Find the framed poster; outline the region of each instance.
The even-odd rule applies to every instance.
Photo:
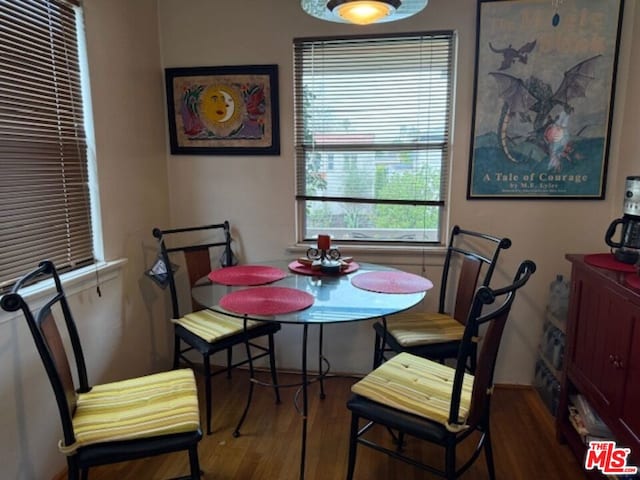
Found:
[[[195,155],[280,155],[278,104],[278,84],[277,65],[250,65],[245,66],[170,68],[165,70],[165,76],[171,153]]]
[[[603,199],[604,195],[623,0],[480,0],[478,4],[474,101],[467,199],[525,198],[530,199]]]

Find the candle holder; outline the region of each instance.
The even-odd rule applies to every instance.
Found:
[[[312,268],[317,268],[326,273],[340,273],[342,262],[340,262],[341,254],[337,248],[331,248],[330,236],[326,235],[318,235],[317,246],[309,248],[306,253],[307,258],[312,261]]]
[[[314,261],[338,261],[341,257],[340,251],[336,248],[322,249],[314,247],[310,247],[306,252],[307,258]]]

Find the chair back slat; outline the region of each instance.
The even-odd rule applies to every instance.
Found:
[[[530,277],[536,270],[536,264],[528,259],[520,264],[512,285],[498,289],[493,289],[487,286],[480,286],[476,291],[458,353],[452,392],[449,421],[452,425],[458,423],[460,402],[463,381],[469,357],[476,352],[475,344],[477,340],[476,336],[480,325],[487,324],[475,372],[470,409],[466,424],[473,428],[483,421],[487,420],[491,393],[493,388],[493,380],[495,365],[504,328],[518,290],[527,283]],[[484,306],[499,302],[498,306],[487,313],[483,313]]]
[[[54,367],[61,384],[68,407],[69,415],[72,417],[75,411],[77,398],[76,389],[74,384],[70,366],[60,332],[56,324],[55,318],[50,309],[46,309],[38,314],[38,322],[43,340],[47,347],[51,357],[53,367]]]
[[[194,249],[184,252],[185,260],[187,268],[189,280],[189,286],[193,287],[198,280],[210,273],[212,268],[211,263],[211,258],[208,247],[196,250]]]
[[[482,421],[489,408],[490,392],[493,386],[493,375],[498,352],[505,325],[510,312],[510,308],[505,309],[493,319],[483,335],[481,351],[478,357],[478,362],[474,378],[474,386],[472,392],[471,408],[469,412],[468,424],[472,425],[476,425]]]
[[[208,274],[211,270],[211,259],[209,247],[197,249],[191,249],[184,251],[184,255],[187,269],[187,274],[189,278],[189,287],[192,288],[198,280]],[[192,298],[191,302],[193,311],[199,310],[204,307],[200,305]]]
[[[482,262],[478,259],[469,255],[465,255],[463,261],[459,275],[458,286],[456,294],[455,305],[453,317],[464,325],[467,320],[477,286],[482,266]]]

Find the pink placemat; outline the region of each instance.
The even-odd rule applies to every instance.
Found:
[[[329,273],[325,273],[320,270],[314,270],[309,266],[302,264],[295,260],[288,265],[288,268],[292,271],[299,274],[308,275],[320,276],[327,275],[336,275]],[[351,273],[359,269],[361,267],[355,262],[350,262],[347,266],[347,268],[340,271],[339,275]]]
[[[257,265],[241,265],[217,269],[209,273],[208,278],[213,282],[226,285],[245,286],[262,285],[276,281],[286,277],[286,272],[276,267]]]
[[[220,300],[220,306],[232,312],[242,314],[266,316],[289,313],[307,308],[314,303],[314,297],[308,293],[300,290],[284,287],[267,286],[251,288],[229,293]]]
[[[626,275],[625,276],[625,283],[629,286],[635,289],[639,289],[640,291],[640,276],[636,273],[630,273]]]
[[[625,272],[635,272],[637,268],[633,265],[624,263],[616,260],[613,254],[609,253],[603,253],[599,254],[593,254],[585,255],[584,259],[586,263],[600,268],[604,268],[610,270]]]
[[[355,276],[351,280],[352,284],[357,287],[366,290],[382,293],[416,293],[426,291],[434,287],[431,281],[420,276],[413,274],[404,272],[384,271],[365,272]]]

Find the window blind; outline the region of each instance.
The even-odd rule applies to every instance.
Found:
[[[0,2],[0,272],[0,289],[5,288],[44,259],[52,260],[61,270],[87,265],[93,261],[93,245],[87,163],[87,147],[84,124],[78,39],[79,6],[72,2],[56,0],[13,0]]]
[[[296,172],[296,199],[304,204],[306,236],[311,236],[312,227],[325,228],[348,226],[342,218],[351,211],[348,205],[361,205],[360,219],[351,225],[375,228],[383,224],[393,230],[393,222],[376,213],[381,205],[406,206],[406,216],[426,217],[429,209],[438,218],[434,221],[439,224],[447,195],[449,130],[452,100],[454,43],[452,31],[384,36],[294,40]],[[426,229],[429,223],[419,218],[412,227]],[[320,217],[314,213],[314,209],[330,213]],[[353,233],[342,238],[357,238]],[[403,228],[400,221],[396,229]]]

